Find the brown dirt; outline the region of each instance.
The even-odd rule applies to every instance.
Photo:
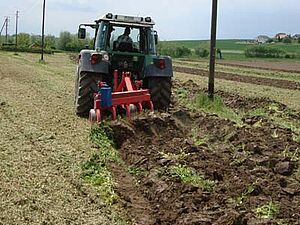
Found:
[[[295,73],[300,73],[300,64],[295,62],[296,63],[288,62],[276,62],[256,61],[229,61],[223,60],[221,61],[217,61],[217,64],[228,66],[234,66],[247,68],[251,68],[268,70],[279,71]]]
[[[134,180],[123,168],[114,166],[118,191],[126,208],[133,219],[137,224],[154,225],[178,224],[183,225],[206,224],[210,225],[239,224],[243,225],[266,224],[300,224],[300,193],[299,176],[295,178],[300,163],[283,156],[283,150],[288,149],[293,150],[300,148],[300,144],[292,140],[293,132],[289,129],[282,128],[263,118],[252,116],[244,116],[244,126],[237,126],[234,122],[204,113],[191,113],[180,104],[175,96],[173,100],[172,113],[135,118],[131,123],[116,122],[113,126],[114,131],[122,158],[129,167],[142,168],[143,173],[134,175]],[[216,182],[216,186],[213,191],[206,191],[198,187],[183,183],[170,175],[167,168],[178,164],[185,165],[194,169],[206,178]],[[241,109],[245,111],[252,110],[256,107],[264,107],[274,102],[267,99],[254,98],[250,99],[226,93],[220,92],[227,106]],[[254,212],[256,208],[271,201],[281,207],[276,219],[260,219]],[[174,89],[187,88],[192,93],[199,87],[191,81],[182,84],[174,81]],[[162,153],[169,154],[179,154],[184,152],[190,155],[184,159],[166,159]],[[197,137],[206,141],[199,146],[195,146],[191,129],[195,131]],[[240,199],[249,187],[253,188],[252,192]],[[283,110],[287,110],[286,106],[276,103]],[[300,118],[299,114],[295,112],[296,119]]]
[[[293,149],[300,146],[291,140],[291,131],[275,127],[271,124],[266,123],[260,128],[247,127],[243,128],[237,128],[229,121],[223,120],[217,117],[201,114],[192,116],[186,112],[178,111],[173,116],[168,114],[150,118],[140,118],[133,121],[129,128],[134,130],[134,134],[129,135],[120,148],[120,152],[127,165],[142,168],[148,172],[137,177],[138,182],[129,182],[128,175],[117,176],[117,182],[121,184],[118,190],[132,217],[139,224],[175,224],[258,224],[277,224],[280,219],[289,224],[299,224],[300,218],[300,191],[299,182],[290,176],[300,164],[281,156],[282,150],[288,146]],[[202,173],[206,178],[216,182],[216,187],[212,192],[206,191],[192,185],[184,184],[169,176],[166,168],[179,163],[188,166]],[[280,206],[280,212],[276,220],[265,220],[261,223],[253,211],[259,205],[265,204],[271,200]],[[198,136],[203,137],[208,137],[208,142],[198,147],[193,144],[188,135],[190,128],[198,127]],[[189,154],[187,158],[176,161],[163,158],[161,152],[167,153],[178,154],[183,151]],[[250,185],[254,188],[253,192],[240,204],[234,200],[243,194]],[[280,135],[277,139],[272,138],[272,134],[275,130]],[[278,169],[282,165],[286,165],[288,169]],[[186,120],[194,122],[187,125]],[[119,129],[115,129],[117,138]],[[140,219],[151,217],[145,221]],[[179,121],[176,115],[181,115]],[[251,119],[247,123],[254,123]],[[140,201],[135,201],[136,197]]]
[[[216,77],[217,79],[221,79],[240,82],[254,84],[258,85],[262,85],[281,88],[293,90],[300,90],[300,84],[299,82],[284,80],[275,79],[258,77],[249,76],[243,75],[244,76],[233,74],[220,72],[216,72],[215,78]],[[180,72],[185,73],[207,77],[208,76],[208,72],[206,70],[193,68],[183,67],[173,66],[173,68],[176,72]]]

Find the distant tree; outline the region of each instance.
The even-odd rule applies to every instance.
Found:
[[[41,40],[41,36],[40,35],[36,35],[32,34],[31,37],[31,44],[34,44],[40,46],[42,45]]]
[[[48,49],[56,49],[57,44],[56,41],[57,43],[57,38],[55,36],[51,35],[47,35],[45,38],[45,47]]]
[[[6,38],[4,34],[3,36],[0,36],[0,40],[1,42],[0,43],[6,45],[4,44],[8,44],[13,45],[15,42],[14,36],[8,35],[8,38],[6,42]]]
[[[64,31],[60,33],[58,43],[58,48],[61,50],[66,50],[70,47],[67,47],[68,43],[70,46],[69,42],[70,44],[72,40],[72,36],[71,33],[67,31]]]
[[[14,40],[13,36],[9,36],[8,39],[8,44],[12,44],[11,45],[15,43]]]
[[[268,43],[273,43],[275,41],[271,38],[270,38],[265,42]]]
[[[200,57],[204,58],[208,56],[209,56],[209,51],[207,49],[201,48],[196,48],[195,50],[195,54]]]
[[[81,45],[81,44],[78,38],[77,38],[73,36],[74,37],[72,37],[70,42],[66,44],[66,49],[64,50],[71,51],[79,51],[79,49]]]
[[[300,43],[300,36],[298,39],[298,43]]]
[[[182,47],[177,47],[175,50],[175,57],[185,57],[191,55],[191,50],[188,48],[184,46],[180,46]]]
[[[31,39],[30,34],[24,33],[19,33],[18,36],[18,47],[23,47],[27,48],[30,47],[31,43]]]

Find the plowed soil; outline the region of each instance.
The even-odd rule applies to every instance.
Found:
[[[285,72],[300,73],[300,64],[295,62],[294,63],[288,62],[275,62],[257,61],[218,61],[217,63],[222,65],[231,66],[243,67],[248,68],[252,68],[268,70],[281,71]]]
[[[170,114],[162,114],[135,118],[131,123],[118,122],[112,125],[122,158],[129,167],[138,168],[143,172],[132,175],[117,165],[112,166],[115,176],[118,192],[133,221],[137,224],[154,225],[160,225],[233,224],[243,224],[247,225],[262,224],[300,224],[300,193],[299,176],[295,178],[299,165],[299,160],[292,160],[282,154],[284,149],[296,149],[300,147],[299,143],[295,142],[292,137],[293,133],[290,129],[282,128],[263,118],[247,116],[243,117],[244,125],[240,126],[228,120],[204,113],[192,113],[179,104],[175,97]],[[192,168],[216,184],[214,189],[210,191],[190,184],[185,184],[170,174],[168,169],[179,164]],[[227,93],[220,92],[229,107],[242,109],[246,111],[274,103],[270,100],[257,98],[249,99]],[[261,218],[255,213],[256,208],[271,201],[280,207],[276,219],[267,219]],[[192,91],[198,87],[191,81],[184,84],[175,82],[174,88],[184,87]],[[197,146],[192,137],[192,130],[196,130],[196,136],[207,140]],[[187,156],[182,158],[169,158],[164,155],[180,155],[184,152]],[[286,106],[278,104],[282,110],[286,110]],[[296,114],[294,119],[299,120],[300,116]]]
[[[227,66],[233,66],[238,67],[249,68],[267,70],[278,71],[294,73],[300,73],[300,66],[299,62],[277,61],[262,61],[264,60],[258,61],[243,61],[223,60],[218,60],[217,59],[216,64]],[[197,60],[189,59],[180,59],[183,61],[192,61],[197,62]]]
[[[221,79],[240,82],[259,85],[263,85],[268,86],[281,88],[295,90],[300,90],[300,84],[299,82],[284,80],[275,79],[259,77],[250,76],[242,75],[244,76],[228,73],[220,72],[216,72],[215,76],[217,79]],[[173,69],[177,72],[179,72],[208,77],[208,73],[206,70],[193,68],[174,66],[173,65]]]

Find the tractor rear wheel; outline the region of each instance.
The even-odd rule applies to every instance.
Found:
[[[93,93],[94,93],[98,91],[98,82],[103,80],[101,74],[92,73],[84,72],[80,72],[82,73],[78,73],[75,82],[75,112],[78,116],[83,117],[88,117],[90,109],[93,108],[94,101],[93,97]]]
[[[164,111],[168,110],[170,104],[171,96],[171,78],[167,77],[153,77],[148,79],[148,87],[150,91],[152,101],[155,109]]]

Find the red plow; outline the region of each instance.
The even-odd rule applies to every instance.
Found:
[[[89,120],[93,123],[98,122],[96,123],[100,124],[103,117],[107,112],[110,112],[112,119],[115,120],[117,119],[117,110],[121,109],[125,110],[127,119],[131,117],[131,112],[133,111],[142,112],[145,107],[151,110],[149,111],[154,111],[153,103],[152,103],[150,94],[148,89],[142,89],[142,81],[133,81],[130,72],[123,72],[121,81],[118,83],[118,72],[116,69],[114,72],[114,79],[113,92],[111,89],[105,82],[98,82],[99,89],[98,93],[94,93],[94,108],[90,110],[89,116]]]

